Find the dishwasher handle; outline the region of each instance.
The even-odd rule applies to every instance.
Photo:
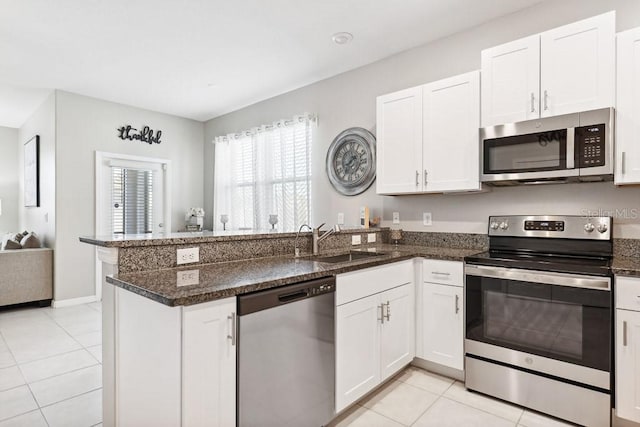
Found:
[[[278,300],[281,302],[291,302],[296,300],[305,298],[309,295],[308,290],[304,289],[306,290],[301,290],[296,292],[284,294],[282,294],[278,296]]]

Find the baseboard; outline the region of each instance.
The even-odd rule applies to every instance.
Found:
[[[71,306],[84,304],[98,301],[98,299],[95,295],[89,296],[76,298],[61,300],[52,300],[52,304],[51,304],[53,308],[59,308]]]
[[[448,367],[432,362],[416,357],[411,364],[418,367],[437,374],[464,382],[464,371],[459,370]]]

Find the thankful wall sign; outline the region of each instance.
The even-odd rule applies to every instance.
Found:
[[[119,132],[118,137],[123,140],[136,140],[144,142],[148,144],[161,144],[161,139],[162,131],[160,130],[155,131],[148,126],[144,126],[141,130],[134,128],[130,125],[124,125],[116,130]]]

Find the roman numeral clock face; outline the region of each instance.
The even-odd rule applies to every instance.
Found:
[[[337,191],[345,195],[356,195],[365,191],[375,180],[375,137],[368,130],[361,128],[350,128],[340,133],[333,141],[327,153],[327,173],[330,181]]]

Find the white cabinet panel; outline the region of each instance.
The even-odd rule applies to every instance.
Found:
[[[202,426],[213,426],[222,427],[235,425],[236,411],[236,365],[235,326],[236,302],[235,297],[209,303],[185,307],[183,315],[183,358],[182,363],[183,411],[182,415],[183,427]]]
[[[422,261],[423,275],[423,281],[426,282],[457,286],[463,287],[464,277],[464,270],[462,262],[455,261],[439,260],[426,259]]]
[[[399,286],[413,282],[415,269],[413,260],[407,260],[351,272],[338,275],[336,279],[336,304],[337,306]]]
[[[463,370],[463,342],[464,338],[463,311],[463,288],[459,287],[429,283],[422,283],[422,292],[421,310],[423,319],[422,330],[422,343],[423,351],[419,356],[423,359],[459,370]]]
[[[379,97],[377,99],[377,172],[376,186],[378,194],[391,194],[414,193],[422,190],[421,172],[422,168],[422,87],[415,87]]]
[[[540,86],[541,90],[541,116],[544,117],[614,106],[615,84],[615,11],[577,22],[542,33],[541,38]]]
[[[381,309],[378,295],[373,295],[368,297],[339,306],[336,310],[336,411],[341,411],[380,383],[380,320]]]
[[[405,285],[387,291],[380,294],[380,301],[384,318],[381,329],[380,345],[381,361],[381,380],[383,381],[397,372],[412,361],[415,355],[414,285]]]
[[[640,422],[640,312],[617,309],[616,314],[616,412],[618,417],[633,421]]]
[[[540,38],[538,34],[484,50],[481,54],[482,82],[482,127],[506,123],[510,123],[539,117],[540,94]]]
[[[617,34],[617,100],[616,123],[616,143],[615,184],[640,184],[640,27]]]
[[[464,191],[479,190],[479,137],[480,115],[480,75],[479,70],[428,84],[423,87],[423,187],[426,192]]]

